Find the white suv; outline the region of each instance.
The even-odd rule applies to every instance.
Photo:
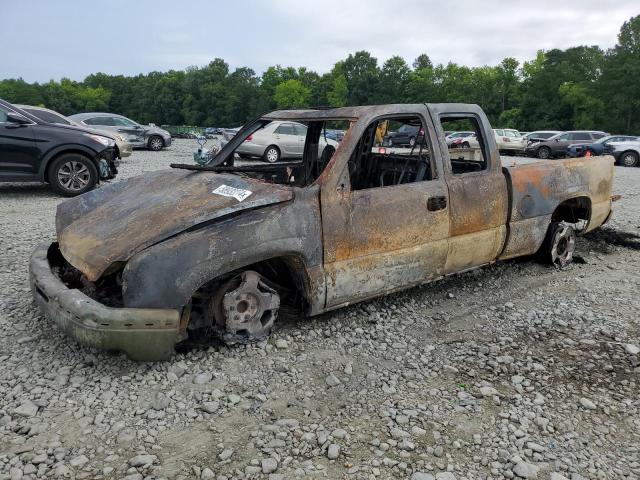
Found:
[[[525,137],[522,136],[518,130],[512,129],[494,129],[494,134],[496,142],[500,151],[507,151],[513,153],[523,153],[527,143]]]

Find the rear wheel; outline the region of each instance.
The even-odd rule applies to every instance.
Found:
[[[272,145],[268,147],[267,148],[263,155],[263,159],[269,163],[273,163],[277,162],[280,158],[280,152],[277,146]]]
[[[573,254],[575,250],[576,236],[574,228],[570,225],[564,222],[553,222],[550,226],[540,252],[542,258],[545,262],[556,266],[562,268],[571,263],[573,259]]]
[[[82,194],[92,189],[98,181],[98,172],[96,167],[92,161],[83,155],[73,153],[62,155],[53,161],[49,169],[48,179],[54,190],[62,195],[70,197]]]
[[[416,141],[415,137],[411,137],[409,140],[409,144],[412,148],[414,146]]]
[[[461,146],[462,148],[469,149],[470,147],[470,143],[468,142],[463,142]]]
[[[549,159],[551,156],[551,151],[548,147],[542,146],[544,147],[540,147],[537,151],[537,157],[541,159]]]
[[[623,153],[620,157],[620,165],[627,167],[636,167],[640,163],[639,159],[638,154],[632,151],[628,151]]]

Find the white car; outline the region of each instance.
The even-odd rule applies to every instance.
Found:
[[[512,129],[494,129],[494,135],[499,151],[507,151],[513,153],[523,153],[527,144],[526,138],[522,136],[518,130]]]
[[[236,149],[236,153],[242,158],[258,157],[270,163],[274,163],[284,158],[302,158],[308,126],[300,123],[287,121],[272,121],[261,129],[248,136],[244,142]],[[336,141],[321,135],[319,143],[319,155],[323,155],[329,146],[334,152],[338,145]]]
[[[449,146],[451,148],[479,148],[479,143],[477,140],[477,135],[473,132],[464,132],[468,134],[467,136],[464,136],[453,139],[453,140]]]
[[[518,131],[513,129],[494,129],[494,137],[499,150],[515,153],[524,152],[526,145],[526,141]],[[471,133],[469,136],[454,139],[449,148],[479,148],[479,144],[475,133]]]
[[[452,144],[455,140],[467,137],[475,133],[471,131],[461,131],[459,132],[454,132],[446,136],[445,139],[447,146],[451,147]]]

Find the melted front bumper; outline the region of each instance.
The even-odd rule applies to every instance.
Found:
[[[53,272],[48,258],[49,244],[41,244],[32,254],[30,262],[30,283],[35,301],[44,314],[55,322],[66,334],[81,344],[105,350],[124,352],[132,360],[146,361],[167,360],[173,355],[175,345],[179,338],[180,314],[176,309],[113,308],[106,306],[92,299],[77,289],[70,289]]]

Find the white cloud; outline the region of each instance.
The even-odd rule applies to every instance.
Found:
[[[536,1],[460,0],[445,2],[410,0],[395,2],[372,0],[245,0],[230,2],[155,0],[111,0],[109,9],[87,4],[85,0],[31,0],[28,8],[21,2],[5,2],[2,8],[3,27],[0,31],[0,45],[11,45],[2,51],[0,78],[23,77],[29,81],[68,77],[79,80],[96,71],[117,74],[137,74],[156,70],[183,69],[191,65],[205,65],[217,57],[225,59],[232,68],[247,66],[259,73],[271,65],[306,66],[321,73],[330,70],[334,63],[359,50],[368,50],[382,63],[392,55],[402,55],[410,64],[420,53],[427,53],[434,63],[454,62],[472,66],[496,64],[509,55],[522,61],[533,58],[538,49],[566,48],[583,44],[613,47],[622,22],[640,12],[638,0],[540,0]],[[50,41],[50,31],[70,33],[72,40]]]
[[[274,2],[262,0],[273,8],[274,14],[299,29],[300,37],[293,41],[300,47],[286,52],[282,59],[288,58],[290,64],[305,64],[321,71],[329,70],[334,62],[357,50],[367,49],[382,62],[394,54],[399,54],[410,63],[418,54],[427,53],[435,63],[452,61],[468,65],[496,64],[509,55],[522,61],[533,58],[538,49],[566,48],[586,44],[607,48],[614,45],[622,22],[639,13],[637,2],[619,0],[606,2],[590,0],[568,0],[563,2],[544,0],[533,2],[514,1],[510,2],[461,0],[450,2],[410,0],[400,3],[377,0],[357,2],[341,0],[325,0],[321,3],[305,0],[281,0]]]

